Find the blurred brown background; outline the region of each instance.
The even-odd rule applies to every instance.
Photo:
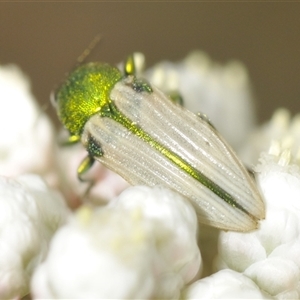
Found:
[[[224,62],[234,58],[242,61],[247,66],[255,90],[259,120],[262,121],[270,117],[274,109],[279,106],[285,106],[295,113],[300,112],[300,37],[300,3],[232,2],[116,2],[16,2],[0,2],[0,63],[16,62],[31,78],[33,91],[40,103],[48,103],[51,90],[60,82],[66,72],[72,68],[77,58],[98,32],[105,36],[100,46],[93,53],[90,59],[116,63],[134,51],[141,51],[146,54],[148,66],[163,59],[178,60],[182,58],[190,51],[196,49],[204,49],[215,61]],[[54,116],[52,107],[49,112]]]

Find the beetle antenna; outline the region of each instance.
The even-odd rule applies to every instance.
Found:
[[[89,45],[82,53],[77,59],[77,65],[78,65],[82,64],[91,53],[93,49],[97,46],[103,37],[99,32],[93,39]]]

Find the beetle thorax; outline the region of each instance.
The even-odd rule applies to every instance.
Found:
[[[88,121],[91,116],[101,111],[110,101],[109,95],[116,82],[122,78],[122,74],[118,69],[107,64],[97,63],[89,63],[79,67],[69,75],[67,79],[61,86],[56,95],[58,115],[61,121],[72,135],[80,135],[86,122]]]

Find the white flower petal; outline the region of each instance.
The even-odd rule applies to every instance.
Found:
[[[68,210],[59,194],[48,189],[44,182],[37,176],[33,175],[24,175],[14,179],[9,179],[0,177],[0,299],[6,298],[20,297],[29,292],[29,280],[34,270],[46,255],[48,248],[48,244],[54,232],[65,220],[68,214]]]
[[[282,153],[286,150],[293,162],[299,163],[300,129],[300,115],[298,114],[293,117],[287,109],[283,108],[279,108],[274,112],[270,121],[266,122],[251,133],[243,146],[239,151],[240,158],[249,166],[256,165],[262,152],[268,152],[269,154],[276,155]]]
[[[158,246],[160,251],[171,266],[173,263],[173,269],[182,274],[185,284],[194,278],[198,271],[201,263],[200,253],[195,239],[197,232],[197,218],[194,210],[192,206],[187,200],[182,198],[179,194],[175,193],[170,190],[160,187],[151,188],[143,186],[136,186],[125,190],[120,196],[110,203],[110,207],[126,209],[130,211],[134,210],[138,207],[143,213],[145,217],[152,220],[158,227],[154,229],[156,235],[162,241]],[[165,228],[166,232],[161,229]]]
[[[219,258],[221,261],[217,264],[225,263],[227,267],[239,272],[243,272],[249,266],[258,261],[262,260],[266,258],[266,251],[255,234],[251,233],[248,234],[240,233],[233,234],[233,232],[227,232],[229,233],[222,232],[221,237],[219,243]]]
[[[299,268],[295,263],[288,259],[283,259],[279,257],[272,257],[265,260],[256,263],[250,266],[244,273],[247,276],[253,280],[260,288],[268,293],[273,296],[285,292],[295,291],[297,294],[297,298],[299,298],[299,294],[296,292],[299,284],[300,277],[300,273]]]
[[[8,65],[6,66],[0,66],[0,84],[1,96],[0,117],[0,171],[2,175],[9,176],[16,176],[23,173],[33,172],[49,176],[53,169],[54,137],[54,131],[51,123],[48,117],[39,110],[35,100],[30,90],[30,84],[28,79],[20,70],[16,65]]]
[[[298,267],[300,270],[300,257],[299,253],[300,245],[300,239],[298,238],[288,243],[283,244],[274,249],[270,255],[269,254],[270,259],[272,257],[279,257],[293,261]]]
[[[227,269],[218,272],[210,276],[200,280],[194,283],[186,289],[184,295],[184,299],[188,300],[189,299],[269,299],[269,297],[264,293],[259,288],[253,281],[246,276],[240,273]]]

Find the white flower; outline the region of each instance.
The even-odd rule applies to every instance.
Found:
[[[127,209],[129,212],[138,208],[142,211],[144,217],[152,221],[155,226],[154,230],[157,236],[162,235],[160,238],[163,242],[157,246],[160,253],[165,255],[164,259],[172,268],[171,272],[174,273],[178,272],[185,284],[192,280],[198,271],[201,260],[200,254],[198,246],[195,242],[195,238],[197,234],[197,218],[194,210],[188,200],[184,199],[179,195],[167,189],[158,187],[152,188],[141,186],[136,186],[125,190],[120,196],[110,203],[110,206],[116,209]],[[164,229],[165,233],[159,231]]]
[[[32,293],[34,298],[99,298],[122,299],[179,298],[181,288],[197,274],[201,263],[200,253],[197,247],[196,238],[197,219],[193,208],[187,201],[171,191],[161,188],[133,187],[125,191],[107,207],[94,209],[83,206],[68,224],[59,230],[52,240],[50,252],[44,263],[37,269],[32,282]]]
[[[196,113],[200,112],[206,114],[213,124],[233,147],[238,149],[253,128],[255,118],[252,100],[253,100],[250,83],[247,71],[243,64],[237,61],[233,61],[224,66],[222,66],[214,62],[204,53],[200,51],[195,51],[188,55],[183,61],[176,63],[166,62],[162,62],[145,72],[145,75],[148,80],[166,93],[178,92],[182,95],[184,102],[184,106]]]
[[[272,119],[253,131],[246,141],[244,145],[239,151],[239,155],[243,162],[250,166],[256,165],[262,152],[267,152],[271,144],[273,148],[269,151],[276,151],[276,154],[283,149],[289,149],[294,159],[299,160],[300,148],[300,114],[296,114],[293,118],[287,109],[283,108],[278,108],[273,114]]]
[[[223,232],[220,235],[219,246],[219,256],[217,260],[217,264],[218,268],[229,268],[242,273],[251,279],[265,292],[278,299],[298,299],[300,295],[300,203],[300,174],[298,165],[291,163],[291,153],[286,149],[275,154],[265,154],[262,156],[261,163],[256,169],[258,173],[258,183],[265,201],[266,209],[266,218],[261,223],[259,229],[250,233],[243,233]],[[271,152],[275,152],[273,148],[273,151],[271,146]]]
[[[222,270],[208,277],[199,280],[191,285],[184,291],[184,295],[183,299],[248,299],[269,299],[269,297],[262,292],[253,281],[246,276],[242,274],[229,269],[225,269],[227,270]]]
[[[23,173],[30,172],[38,173],[48,177],[49,182],[54,183],[56,179],[52,178],[54,146],[54,131],[48,117],[40,111],[31,93],[29,80],[20,70],[16,65],[8,65],[6,66],[0,66],[0,87],[1,95],[0,118],[0,174],[7,176],[15,176]]]
[[[4,177],[0,177],[0,298],[5,299],[15,297],[21,297],[28,293],[30,278],[35,268],[44,258],[48,249],[48,244],[54,232],[65,220],[68,214],[68,211],[61,196],[48,188],[44,182],[38,176],[32,175],[23,175],[13,179],[9,179]]]

